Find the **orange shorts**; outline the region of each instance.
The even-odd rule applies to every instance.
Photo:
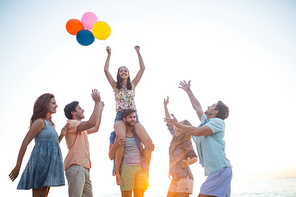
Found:
[[[187,193],[192,194],[193,192],[193,187],[194,181],[192,179],[186,178],[182,178],[178,181],[171,181],[168,192],[181,193]]]

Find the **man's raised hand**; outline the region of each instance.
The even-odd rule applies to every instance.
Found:
[[[95,102],[95,103],[99,103],[101,101],[100,92],[99,93],[97,89],[93,89],[92,92],[92,97]]]
[[[190,79],[188,83],[187,84],[185,80],[182,81],[180,81],[179,85],[181,85],[177,88],[180,88],[187,92],[189,89],[190,91],[190,89],[191,83],[190,85],[191,81]]]

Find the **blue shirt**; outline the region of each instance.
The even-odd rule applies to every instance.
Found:
[[[207,120],[207,117],[204,113],[201,118],[201,122],[199,126],[200,127],[204,125],[210,127],[213,133],[214,134],[204,136],[196,137],[197,136],[192,136],[193,139],[196,144],[197,150],[199,157],[199,162],[205,169],[205,175],[208,176],[217,172],[223,168],[226,167],[232,167],[229,160],[226,158],[225,151],[225,141],[223,140],[225,132],[225,121],[219,118],[212,118]]]
[[[145,160],[145,159],[140,139],[138,138],[134,130],[133,131],[133,132],[137,146],[141,154],[141,165],[144,171],[147,172],[148,168],[148,166],[144,160]],[[112,131],[109,138],[110,142],[110,145],[114,144],[115,138],[116,138],[116,134],[114,130],[113,133]],[[112,175],[115,176],[116,174],[116,170],[115,159],[113,159],[113,168]]]

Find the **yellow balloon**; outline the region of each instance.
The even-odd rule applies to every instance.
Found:
[[[93,25],[92,30],[94,37],[100,40],[105,40],[109,37],[111,33],[111,29],[109,25],[105,22],[103,21],[99,21],[97,22]]]

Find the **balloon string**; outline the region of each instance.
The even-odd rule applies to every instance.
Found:
[[[107,46],[106,44],[106,40],[104,40],[103,43],[99,41],[98,43],[102,45]]]

